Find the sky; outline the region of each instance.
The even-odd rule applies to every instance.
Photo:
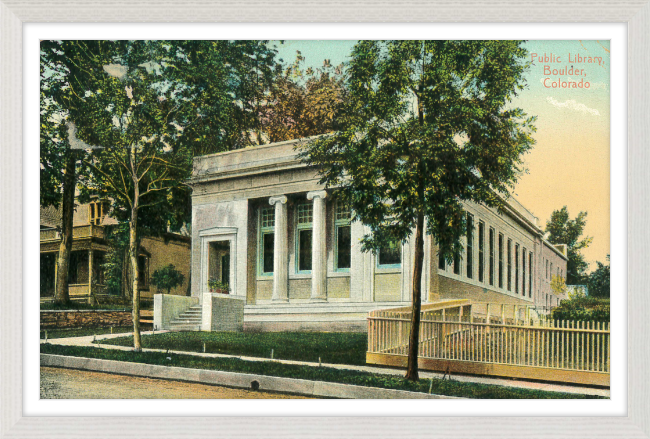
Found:
[[[604,262],[610,251],[610,55],[609,41],[537,40],[523,43],[529,52],[528,59],[533,63],[526,73],[527,87],[513,101],[512,105],[521,108],[528,114],[537,116],[537,131],[533,136],[536,142],[532,150],[524,156],[526,171],[520,178],[515,190],[515,197],[539,219],[540,227],[544,227],[552,212],[566,205],[572,219],[582,211],[588,212],[584,235],[593,237],[592,244],[582,252],[593,270],[597,261]],[[297,50],[305,57],[306,67],[321,67],[325,58],[335,66],[347,60],[355,41],[317,40],[277,42],[278,56],[288,63],[294,62]],[[553,87],[553,84],[575,82],[576,88]]]

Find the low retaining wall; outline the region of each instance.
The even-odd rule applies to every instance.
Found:
[[[209,370],[175,367],[109,360],[74,357],[46,354],[41,354],[40,359],[41,366],[60,367],[126,375],[184,381],[238,388],[251,389],[255,380],[260,391],[267,391],[298,394],[317,397],[353,399],[461,399],[456,397],[438,395],[390,389],[385,389],[345,384],[298,379]]]
[[[199,300],[197,297],[162,294],[154,294],[154,329],[156,330],[169,329],[169,323],[192,306],[197,305]]]
[[[40,326],[42,329],[65,328],[77,328],[81,327],[88,328],[96,328],[118,326],[129,326],[133,324],[132,315],[131,311],[97,310],[49,310],[47,311],[40,311]]]
[[[236,296],[217,293],[203,293],[202,314],[202,322],[201,329],[204,331],[235,331],[239,332],[243,331],[245,298],[240,296]]]

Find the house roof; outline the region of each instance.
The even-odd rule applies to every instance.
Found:
[[[41,228],[55,228],[61,226],[62,216],[62,211],[60,207],[56,208],[53,206],[46,207],[40,207],[40,222]]]

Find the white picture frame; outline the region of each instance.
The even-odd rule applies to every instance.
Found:
[[[0,432],[1,438],[28,437],[103,437],[107,438],[146,437],[248,437],[271,438],[309,437],[431,437],[452,438],[521,437],[640,438],[650,436],[650,386],[645,373],[650,357],[648,342],[650,299],[645,293],[650,285],[649,254],[646,244],[650,241],[645,223],[650,213],[647,166],[650,162],[650,122],[647,118],[650,95],[650,0],[589,2],[571,1],[559,3],[505,0],[493,7],[488,1],[440,2],[427,3],[415,1],[396,3],[385,1],[311,2],[285,1],[281,5],[250,2],[157,0],[134,2],[115,0],[94,1],[0,0],[0,198],[3,202],[0,212],[1,245],[0,270]],[[628,230],[628,338],[628,415],[621,417],[310,417],[23,417],[23,214],[23,183],[22,148],[23,90],[22,51],[23,23],[35,22],[309,22],[324,22],[626,22],[628,29]]]

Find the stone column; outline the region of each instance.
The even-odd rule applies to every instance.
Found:
[[[311,301],[327,301],[326,286],[326,275],[327,271],[326,264],[327,259],[326,248],[326,206],[325,199],[327,194],[325,190],[307,192],[307,199],[313,201],[312,246],[312,282]]]
[[[272,300],[278,302],[288,302],[288,244],[287,221],[287,197],[283,195],[271,197],[268,204],[275,206],[274,233],[274,260],[273,287]]]

